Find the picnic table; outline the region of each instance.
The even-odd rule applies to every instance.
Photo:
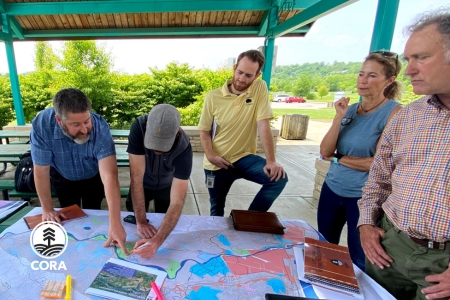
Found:
[[[9,138],[29,138],[30,132],[30,130],[0,130],[0,145],[4,142],[1,140],[5,139],[6,140],[6,144],[9,144]],[[129,134],[130,130],[125,130],[111,129],[110,131],[113,138],[127,138]]]
[[[3,162],[4,168],[0,171],[0,175],[6,171],[7,163],[15,163],[19,162],[21,156],[30,149],[30,144],[0,144],[0,162]],[[128,154],[126,151],[126,147],[116,145],[116,158],[119,165],[124,166],[129,165],[129,159]]]

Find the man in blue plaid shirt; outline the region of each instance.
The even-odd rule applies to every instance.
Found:
[[[120,192],[115,148],[108,124],[100,115],[91,112],[91,105],[86,95],[80,90],[73,88],[67,88],[59,91],[53,98],[53,107],[43,110],[32,122],[32,127],[30,137],[36,189],[42,206],[43,214],[42,220],[60,222],[65,218],[64,214],[54,210],[51,197],[51,185],[57,194],[61,207],[65,207],[76,204],[86,209],[100,209],[102,200],[106,196],[110,213],[110,222],[109,237],[104,246],[109,246],[111,242],[116,242],[126,254],[125,243],[126,234],[121,222],[120,213]]]

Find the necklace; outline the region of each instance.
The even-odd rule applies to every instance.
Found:
[[[359,103],[359,106],[363,112],[367,113],[367,112],[371,111],[381,105],[386,99],[385,97],[384,99],[375,106],[370,109],[366,110],[362,107],[362,102]]]

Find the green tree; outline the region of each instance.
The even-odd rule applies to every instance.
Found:
[[[40,41],[36,43],[35,48],[35,58],[34,63],[37,71],[53,71],[57,64],[58,58],[54,53],[52,48],[50,44],[47,42]]]
[[[165,103],[170,104],[176,107],[185,107],[196,101],[195,97],[203,91],[201,82],[192,68],[187,64],[178,64],[174,62],[170,62],[163,71],[155,68],[150,68],[152,79],[151,86],[152,94],[149,99],[155,100],[156,104]]]
[[[112,74],[112,83],[113,103],[107,108],[108,114],[112,116],[112,120],[109,124],[114,128],[129,128],[129,127],[136,117],[146,114],[156,105],[156,101],[150,97],[154,93],[151,89],[152,78],[149,74],[132,75],[122,74]]]
[[[322,97],[328,95],[329,91],[329,88],[327,86],[323,85],[319,87],[317,91],[318,91],[318,93],[322,100]]]
[[[293,88],[293,92],[296,94],[294,95],[306,97],[310,92],[312,87],[312,82],[310,77],[308,74],[304,74],[302,75],[301,75],[300,79],[295,82]]]
[[[109,122],[113,121],[112,117],[109,113],[108,107],[112,104],[112,83],[110,70],[113,65],[111,55],[106,52],[104,48],[97,45],[95,41],[66,41],[63,46],[62,57],[58,62],[62,71],[57,73],[57,81],[55,84],[56,90],[67,87],[74,87],[80,89],[87,95],[91,102],[94,111],[100,114]]]
[[[15,117],[13,103],[11,87],[9,77],[5,75],[0,75],[0,130],[4,126],[9,124]]]

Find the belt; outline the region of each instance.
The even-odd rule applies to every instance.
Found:
[[[425,239],[420,239],[413,237],[409,236],[410,239],[416,243],[422,246],[432,249],[437,249],[444,250],[448,245],[450,248],[450,242],[436,242],[431,240]]]

